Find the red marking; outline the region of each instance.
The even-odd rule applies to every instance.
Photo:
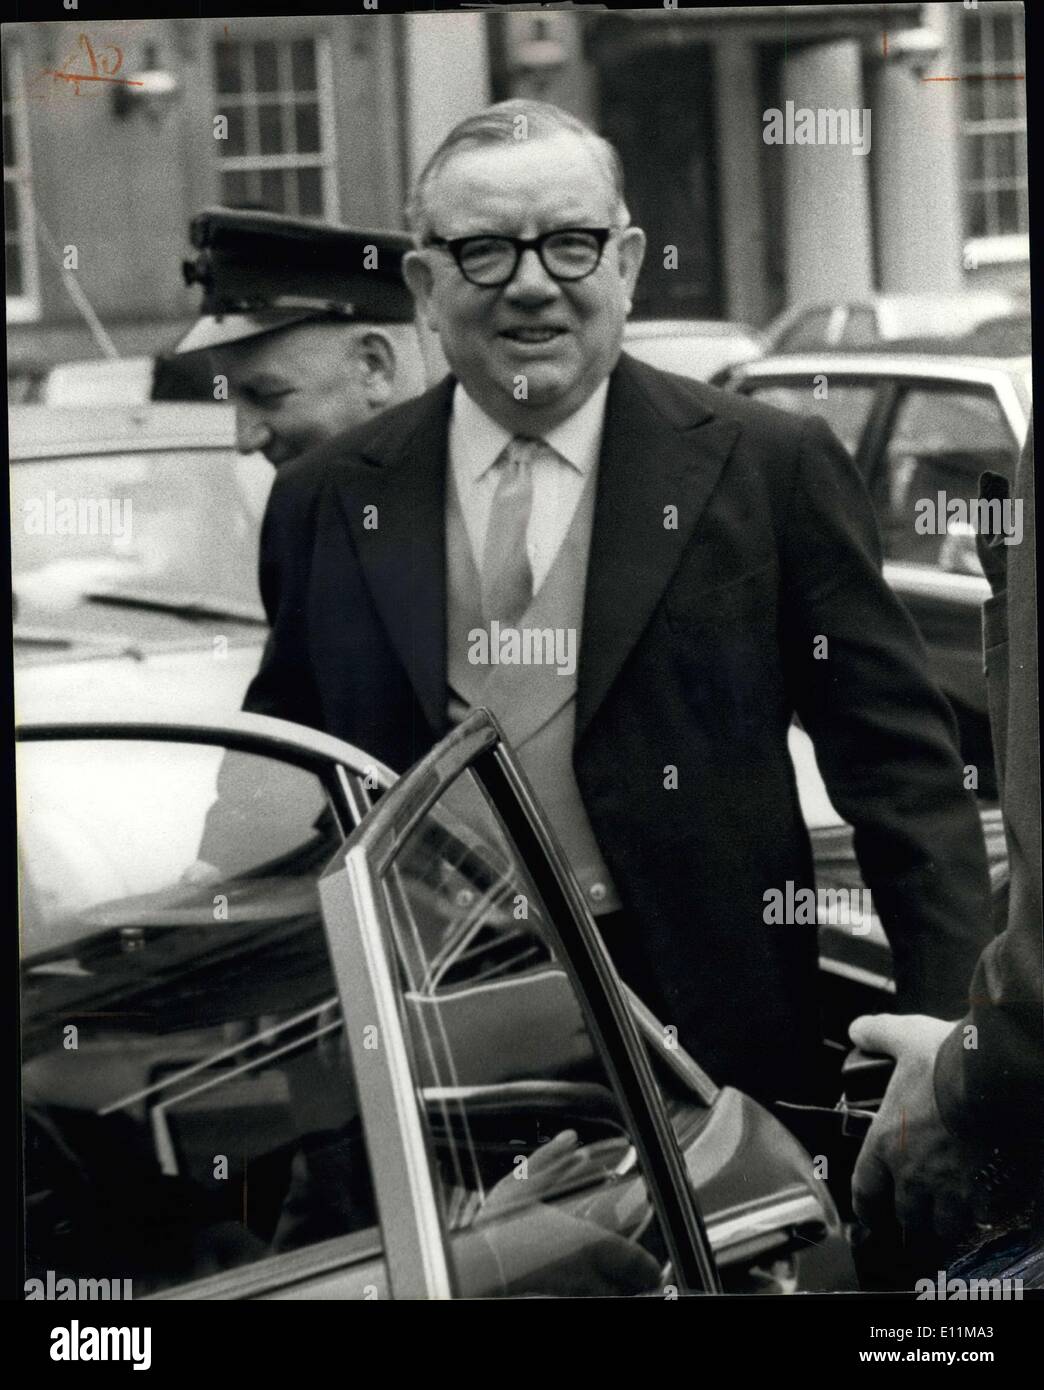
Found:
[[[128,79],[118,78],[114,75],[120,70],[123,64],[123,50],[114,43],[103,50],[100,61],[86,33],[79,35],[80,48],[86,55],[90,68],[89,73],[67,71],[78,55],[68,58],[62,69],[43,70],[45,74],[71,82],[75,85],[77,96],[80,92],[79,83],[86,81],[108,82],[117,84],[142,86],[144,82]],[[114,60],[104,56],[110,52],[115,55]]]

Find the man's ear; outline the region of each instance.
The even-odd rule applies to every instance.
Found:
[[[618,243],[618,261],[621,276],[624,281],[628,299],[633,295],[644,258],[646,247],[645,232],[640,228],[631,225],[620,233]]]
[[[361,369],[361,379],[364,395],[368,405],[374,409],[379,409],[388,404],[394,388],[397,368],[396,352],[388,336],[379,330],[371,329],[360,335],[355,341],[355,355]]]
[[[433,331],[437,331],[432,305],[432,294],[434,282],[434,275],[426,253],[421,251],[410,251],[403,257],[402,268],[403,277],[414,298],[419,318]]]

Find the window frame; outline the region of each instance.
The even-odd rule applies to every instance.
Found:
[[[217,48],[221,44],[237,45],[242,48],[261,42],[274,42],[280,55],[295,42],[308,41],[314,45],[316,72],[316,102],[319,124],[319,151],[306,153],[286,150],[276,154],[262,154],[259,149],[238,155],[223,155],[214,149],[210,161],[216,200],[224,205],[224,174],[275,171],[282,173],[309,168],[319,170],[322,208],[318,212],[305,213],[284,209],[287,216],[312,216],[331,221],[339,220],[338,158],[332,46],[329,34],[325,30],[312,28],[286,33],[262,24],[248,27],[233,38],[215,27],[208,36],[207,79],[214,115],[227,114],[227,107],[256,112],[260,99],[266,97],[279,104],[285,136],[288,121],[287,112],[293,110],[295,87],[281,87],[269,94],[261,93],[255,88],[239,93],[222,93],[218,88]],[[283,71],[286,60],[280,56],[276,59]]]
[[[587,1016],[593,1040],[616,1088],[669,1250],[675,1282],[685,1289],[721,1289],[700,1209],[626,994],[620,985],[581,894],[493,717],[485,709],[473,712],[386,795],[353,836],[340,864],[334,863],[320,881],[320,897],[331,933],[344,946],[333,959],[339,986],[352,1016],[375,1019],[382,1045],[361,1064],[362,1040],[349,1037],[394,1297],[452,1297],[456,1291],[433,1160],[420,1107],[399,988],[392,972],[390,910],[381,883],[407,836],[463,772],[470,769],[499,814],[558,929],[564,956],[560,963],[569,974]],[[356,923],[355,931],[338,928],[345,920]]]
[[[5,193],[9,183],[17,188],[17,226],[15,235],[20,254],[23,280],[23,293],[15,295],[5,294],[7,321],[12,324],[37,322],[42,314],[39,258],[37,251],[34,210],[31,197],[32,171],[27,112],[24,64],[22,46],[16,41],[12,41],[4,46],[2,62],[7,66],[9,97],[3,114],[9,114],[14,124],[18,158],[13,165],[4,164]]]
[[[1022,4],[997,3],[958,12],[961,77],[967,80],[960,94],[962,105],[959,116],[962,151],[961,186],[965,269],[973,270],[980,264],[999,264],[1029,260],[1029,207],[1028,166],[1018,161],[1011,177],[1002,179],[992,174],[990,137],[1027,135],[1025,104],[1025,31]],[[995,78],[1002,76],[993,60],[996,28],[1000,23],[1012,26],[1012,57],[1004,63],[1004,74],[1011,73],[1017,88],[1021,85],[1021,100],[1016,96],[1016,111],[1021,103],[1022,115],[1002,116],[986,114]],[[999,226],[998,192],[1014,191],[1016,199],[1016,227]],[[983,196],[987,225],[985,234],[971,234],[971,210],[973,194]],[[967,44],[967,24],[978,23],[982,62],[971,61]],[[972,141],[982,140],[983,176],[977,180],[970,177]],[[983,115],[972,117],[967,114],[967,100],[973,82],[982,90]],[[1013,74],[1021,74],[1021,83]]]

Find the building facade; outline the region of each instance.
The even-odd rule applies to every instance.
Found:
[[[1008,3],[697,7],[679,5],[635,11],[318,16],[4,25],[3,59],[5,219],[9,364],[13,371],[81,357],[158,352],[176,340],[193,315],[196,300],[180,278],[188,218],[210,203],[259,206],[373,226],[399,227],[408,183],[451,124],[489,101],[516,94],[542,95],[581,115],[617,143],[624,161],[632,216],[650,233],[650,251],[636,312],[646,316],[732,318],[760,325],[787,304],[844,294],[1004,285],[1029,290],[1023,6]],[[834,143],[800,140],[800,112],[828,112]],[[782,142],[768,144],[766,112],[781,112]]]

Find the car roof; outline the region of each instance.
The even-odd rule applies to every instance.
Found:
[[[122,452],[129,449],[155,451],[177,448],[223,448],[235,445],[235,413],[227,404],[186,402],[128,406],[72,407],[29,405],[12,407],[9,411],[9,456],[14,459]]]
[[[877,349],[868,351],[821,350],[790,354],[774,354],[742,365],[736,370],[746,376],[795,375],[831,372],[853,375],[922,375],[971,379],[996,374],[1010,376],[1028,373],[1032,360],[1030,356],[1002,357],[974,356],[957,353],[890,351]]]

